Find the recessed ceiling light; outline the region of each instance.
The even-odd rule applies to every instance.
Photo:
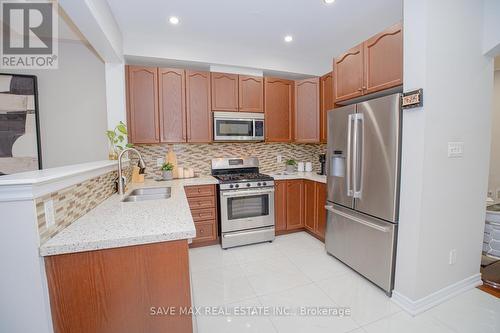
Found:
[[[335,0],[325,0],[323,1],[327,4],[331,4],[334,3]]]
[[[179,18],[175,16],[172,16],[169,18],[169,22],[174,25],[177,25],[179,22]]]
[[[284,41],[288,43],[293,41],[293,36],[289,35],[288,35],[284,37]]]

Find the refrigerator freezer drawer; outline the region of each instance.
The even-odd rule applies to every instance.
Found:
[[[395,245],[395,238],[397,225],[376,219],[346,208],[335,205],[326,205],[328,213],[326,235],[325,240],[327,252],[340,260],[377,285],[384,290],[390,295],[393,288]]]

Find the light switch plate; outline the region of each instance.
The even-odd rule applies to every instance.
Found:
[[[44,209],[45,215],[46,227],[48,228],[54,225],[55,225],[55,220],[54,211],[53,200],[51,199],[44,201]]]
[[[277,163],[282,163],[282,155],[277,155]]]
[[[464,143],[462,142],[448,142],[448,157],[451,158],[459,158],[463,157],[464,149]]]

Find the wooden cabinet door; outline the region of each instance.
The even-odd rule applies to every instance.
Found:
[[[363,95],[363,85],[364,81],[363,79],[364,71],[363,44],[360,44],[341,55],[335,60],[334,65],[335,97],[335,102],[346,100]]]
[[[219,73],[213,72],[211,75],[211,83],[212,95],[211,93],[212,110],[219,111],[238,111],[238,75],[232,74],[223,73]]]
[[[158,102],[158,72],[157,68],[136,66],[127,66],[126,76],[127,90],[127,113],[128,125],[130,132],[130,139],[131,143],[159,143],[159,125]]]
[[[293,139],[293,129],[294,91],[294,81],[282,79],[266,77],[264,86],[265,92],[264,96],[265,102],[265,117],[266,121],[265,128],[266,135],[265,136],[267,142],[291,142]]]
[[[303,143],[314,143],[319,142],[320,138],[319,117],[320,117],[319,106],[319,78],[313,78],[302,80],[295,82],[295,141]]]
[[[304,227],[304,184],[303,180],[287,180],[286,203],[287,230],[299,229]]]
[[[403,39],[402,24],[398,23],[382,32],[367,40],[364,44],[365,72],[364,76],[365,80],[364,88],[366,93],[371,93],[404,84],[403,83]]]
[[[325,143],[327,142],[327,111],[333,109],[334,105],[334,100],[333,96],[334,92],[333,81],[333,73],[331,72],[320,78],[320,142]]]
[[[325,240],[326,220],[327,214],[324,206],[326,205],[327,193],[326,188],[326,184],[316,182],[315,184],[316,200],[315,205],[316,203],[315,213],[316,211],[316,225],[315,232],[321,239]]]
[[[194,71],[186,70],[186,96],[187,142],[196,143],[206,143],[212,141],[212,121],[211,105],[210,82],[210,72]]]
[[[263,77],[247,76],[239,75],[239,111],[248,112],[264,112],[263,107]]]
[[[285,181],[275,180],[275,191],[274,195],[275,199],[274,198],[275,204],[275,231],[282,231],[287,229],[287,187],[287,182]]]
[[[305,180],[304,183],[304,224],[305,228],[314,233],[316,230],[316,210],[317,206],[316,201],[316,197],[315,182],[309,180]]]
[[[165,68],[158,68],[159,88],[159,109],[160,131],[160,142],[173,143],[186,141],[186,120],[185,97],[185,73],[183,69]]]

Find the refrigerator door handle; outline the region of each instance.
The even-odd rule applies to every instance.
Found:
[[[351,187],[351,159],[352,133],[352,124],[355,114],[349,114],[348,116],[347,133],[347,142],[346,171],[346,180],[347,194],[348,198],[353,196],[353,191]]]
[[[361,198],[362,194],[362,179],[361,181],[362,173],[361,169],[362,167],[363,139],[358,137],[364,135],[364,121],[363,114],[359,113],[355,115],[354,140],[354,150],[355,148],[354,157],[354,169],[353,192],[353,198]]]
[[[348,219],[355,222],[359,223],[376,230],[386,233],[391,231],[391,227],[383,227],[373,223],[366,221],[365,221],[354,216],[350,215],[338,210],[335,210],[332,205],[327,205],[326,204],[325,209],[335,214],[339,215]]]

